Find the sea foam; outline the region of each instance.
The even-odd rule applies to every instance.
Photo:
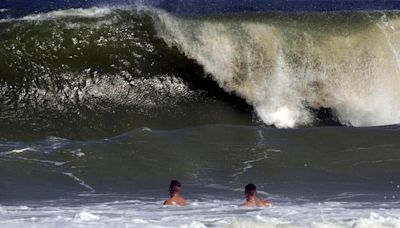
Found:
[[[238,228],[245,227],[254,228],[263,227],[292,228],[299,227],[312,228],[335,227],[341,228],[352,227],[377,227],[400,227],[399,209],[394,206],[390,209],[380,209],[378,204],[371,209],[367,204],[365,209],[354,203],[327,203],[319,204],[313,203],[301,205],[293,205],[289,203],[281,203],[271,208],[259,209],[249,209],[232,206],[232,203],[240,203],[235,200],[231,202],[225,201],[206,200],[199,202],[197,206],[193,206],[191,201],[187,208],[161,208],[162,201],[137,201],[133,204],[129,201],[82,204],[71,206],[62,206],[64,202],[46,202],[53,206],[35,204],[35,207],[25,207],[21,210],[19,206],[0,206],[0,227],[85,227],[155,227],[166,228],[171,227],[194,228],[215,227]]]
[[[373,126],[400,123],[400,46],[397,42],[400,38],[400,21],[396,15],[373,15],[361,13],[286,15],[242,15],[238,17],[223,16],[207,17],[180,17],[159,10],[154,16],[160,36],[169,44],[177,47],[190,58],[196,59],[214,78],[225,91],[235,93],[246,99],[248,103],[253,105],[258,115],[266,124],[284,128],[313,124],[314,118],[310,109],[328,108],[342,124],[356,126]]]

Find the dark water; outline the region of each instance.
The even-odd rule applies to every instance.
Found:
[[[390,201],[392,196],[398,196],[400,180],[398,167],[400,159],[398,152],[399,126],[376,128],[318,128],[287,130],[257,127],[218,125],[206,125],[199,127],[165,131],[146,129],[138,129],[110,139],[91,141],[75,141],[57,138],[49,138],[40,141],[26,142],[3,142],[0,149],[2,199],[35,199],[73,196],[81,192],[102,194],[107,193],[133,194],[137,196],[162,196],[165,185],[172,176],[186,182],[186,193],[188,197],[201,199],[203,195],[226,198],[237,195],[235,191],[248,182],[258,183],[259,187],[273,194],[289,197],[295,201],[301,198],[322,201],[328,200],[351,201],[365,200],[370,201]]]
[[[400,153],[398,115],[396,89],[398,85],[397,79],[384,77],[389,94],[384,94],[382,112],[363,110],[346,96],[333,101],[321,91],[312,102],[307,99],[300,101],[311,120],[288,128],[278,129],[263,118],[268,102],[261,106],[258,97],[264,96],[262,89],[249,86],[247,76],[262,72],[268,77],[275,62],[263,64],[270,57],[254,50],[261,50],[263,46],[256,42],[259,33],[237,34],[230,31],[250,29],[255,25],[275,26],[285,38],[287,64],[298,70],[305,65],[309,71],[300,72],[299,81],[307,81],[309,72],[330,71],[333,78],[352,73],[354,84],[334,82],[328,86],[317,80],[305,83],[315,90],[328,87],[348,88],[349,94],[359,92],[357,85],[380,78],[388,70],[396,76],[395,57],[387,54],[392,50],[397,53],[396,35],[374,37],[368,40],[379,28],[380,23],[397,31],[398,13],[392,11],[400,6],[396,1],[272,1],[267,4],[263,1],[163,1],[145,2],[146,9],[140,10],[133,6],[136,2],[113,3],[88,1],[37,1],[31,2],[6,0],[0,3],[1,12],[0,35],[0,201],[52,199],[75,197],[87,193],[162,197],[170,179],[175,178],[185,183],[187,196],[199,199],[205,196],[237,198],[237,191],[250,181],[256,183],[261,190],[293,200],[332,201],[396,201],[400,187],[399,171]],[[234,48],[239,54],[249,58],[233,60],[234,78],[232,83],[227,75],[219,75],[219,65],[209,65],[204,59],[216,57],[213,50],[225,43],[209,46],[210,41],[199,35],[196,25],[208,26],[221,25],[220,38],[227,34],[232,35],[231,45],[247,47],[246,39],[254,41],[247,49]],[[337,37],[348,37],[347,43],[355,50],[349,53],[340,43],[332,50],[319,49],[321,56],[329,56],[333,63],[323,67],[324,62],[297,46],[318,45],[324,47]],[[171,15],[183,26],[192,26],[194,30],[173,33],[166,15]],[[344,57],[361,50],[355,61],[349,64]],[[372,119],[394,126],[351,127],[377,125]],[[347,72],[338,72],[344,65],[365,66],[349,68]],[[389,64],[381,67],[374,61],[381,58]],[[360,104],[367,103],[374,99],[361,97]],[[371,74],[362,78],[356,78],[365,73],[365,67]],[[283,94],[273,100],[281,99],[286,100],[289,95]],[[363,94],[371,94],[367,82]],[[255,85],[264,83],[262,79],[256,78]],[[365,45],[373,49],[363,52]],[[69,8],[84,8],[80,10],[64,10]],[[284,91],[289,88],[272,86]],[[162,9],[148,9],[148,5]],[[382,55],[378,49],[388,50]],[[310,59],[306,65],[301,59]],[[119,9],[109,9],[117,4]],[[251,23],[248,28],[241,24]],[[344,10],[351,12],[329,12]],[[222,67],[229,71],[228,65]]]
[[[202,68],[192,60],[187,58],[174,48],[169,48],[155,33],[150,16],[123,11],[100,19],[69,18],[64,20],[37,22],[14,22],[1,24],[3,58],[0,69],[3,83],[1,101],[3,105],[1,110],[4,120],[0,124],[3,130],[0,134],[0,138],[9,139],[37,139],[49,136],[83,139],[109,137],[143,126],[158,128],[177,128],[204,124],[225,123],[252,124],[251,107],[237,97],[224,93],[212,79],[206,77]],[[20,53],[21,48],[25,53]]]

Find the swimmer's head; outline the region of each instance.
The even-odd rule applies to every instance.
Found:
[[[172,180],[170,184],[169,191],[171,195],[173,195],[181,192],[182,188],[182,184],[178,181],[176,180]]]
[[[256,186],[253,184],[248,184],[247,186],[246,184],[245,190],[245,194],[247,198],[250,197],[255,196],[257,192],[256,190]]]

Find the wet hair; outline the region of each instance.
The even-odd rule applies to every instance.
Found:
[[[179,181],[175,180],[172,180],[170,184],[170,185],[169,189],[171,193],[175,193],[180,192],[182,185]]]
[[[247,186],[246,184],[245,190],[245,194],[248,195],[254,195],[256,192],[256,186],[253,184],[248,184]]]

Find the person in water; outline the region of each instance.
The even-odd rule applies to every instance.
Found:
[[[247,184],[245,188],[245,192],[246,202],[243,203],[239,206],[252,207],[267,207],[272,206],[272,202],[268,200],[258,200],[257,197],[257,193],[256,186],[253,184]]]
[[[164,204],[165,205],[174,205],[185,206],[186,204],[186,202],[184,198],[180,195],[182,191],[182,185],[179,181],[175,180],[172,180],[170,184],[169,190],[170,198],[165,201]]]

